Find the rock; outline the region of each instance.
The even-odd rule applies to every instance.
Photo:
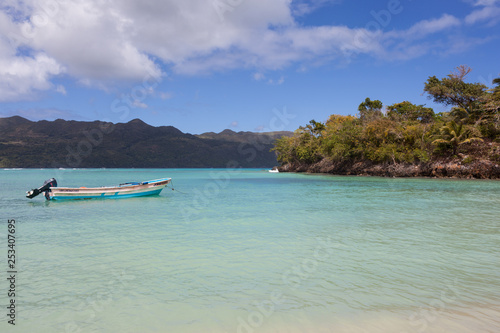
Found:
[[[406,163],[385,163],[375,164],[369,161],[343,162],[334,162],[328,159],[324,159],[314,164],[287,164],[279,167],[279,172],[298,172],[323,173],[341,175],[362,175],[388,177],[423,177],[446,178],[481,179],[500,179],[500,166],[488,160],[476,160],[465,165],[455,162],[448,162],[438,161],[426,163],[418,163],[414,164]]]

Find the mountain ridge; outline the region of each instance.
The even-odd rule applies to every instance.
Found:
[[[152,126],[139,119],[134,119],[126,123],[113,123],[96,120],[91,122],[57,119],[53,121],[31,121],[19,116],[0,118],[0,167],[6,168],[17,167],[35,168],[36,167],[52,168],[67,167],[110,167],[125,168],[136,167],[146,168],[225,167],[230,164],[242,167],[271,167],[278,164],[275,153],[270,151],[275,140],[284,135],[291,135],[291,132],[272,132],[264,133],[224,131],[219,133],[209,132],[198,135],[187,134],[172,126]]]

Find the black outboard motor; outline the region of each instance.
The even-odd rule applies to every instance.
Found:
[[[45,181],[43,185],[37,189],[32,189],[31,191],[27,191],[26,197],[31,199],[43,192],[45,192],[45,196],[48,201],[50,198],[48,194],[48,191],[49,193],[51,187],[57,187],[57,182],[55,178],[51,178],[51,179]]]

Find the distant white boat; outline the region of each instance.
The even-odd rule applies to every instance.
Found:
[[[269,172],[274,173],[279,173],[279,170],[276,168],[272,168],[274,169],[269,170]]]

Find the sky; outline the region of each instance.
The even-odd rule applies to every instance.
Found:
[[[153,126],[174,126],[187,133],[219,132],[227,128],[237,131],[259,131],[294,130],[312,120],[326,121],[331,114],[355,115],[359,104],[367,97],[380,100],[386,105],[407,101],[432,107],[436,112],[447,111],[445,106],[434,104],[422,91],[428,76],[444,77],[463,63],[473,68],[466,80],[492,86],[491,81],[500,75],[500,0],[181,0],[26,0],[22,1],[2,0],[0,4],[0,117],[19,115],[34,121],[60,119],[87,121],[101,120],[122,123],[138,118]]]

